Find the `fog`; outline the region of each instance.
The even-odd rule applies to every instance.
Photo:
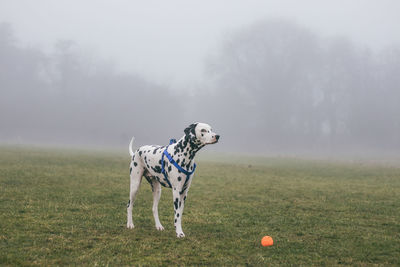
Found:
[[[183,1],[137,3],[129,1],[88,1],[83,4],[77,1],[2,1],[0,5],[0,144],[37,144],[114,147],[126,147],[132,135],[136,136],[136,144],[166,144],[170,138],[179,138],[190,123],[200,121],[209,123],[221,136],[221,142],[209,150],[225,152],[241,152],[271,155],[400,155],[400,19],[396,12],[400,6],[396,1],[336,1],[322,4],[318,1],[278,1],[202,1],[198,3]]]

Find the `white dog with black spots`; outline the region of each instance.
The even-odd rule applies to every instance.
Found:
[[[158,205],[161,194],[161,185],[172,189],[174,209],[174,222],[177,238],[185,236],[182,229],[181,221],[183,213],[184,205],[192,180],[195,167],[194,157],[198,151],[206,145],[217,143],[220,136],[213,132],[212,128],[208,124],[202,123],[194,123],[184,130],[185,135],[175,143],[172,143],[168,146],[158,146],[150,145],[142,146],[133,153],[132,146],[134,138],[130,141],[129,152],[132,159],[130,166],[130,196],[127,208],[127,228],[134,228],[132,217],[132,209],[143,175],[151,185],[153,194],[153,205],[152,209],[156,228],[158,230],[164,230],[158,215]]]

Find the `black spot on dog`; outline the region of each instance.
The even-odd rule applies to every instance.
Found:
[[[149,183],[152,184],[152,181],[150,176],[146,175],[144,176]]]
[[[182,178],[180,176],[177,178],[179,182],[180,180],[181,182]]]
[[[132,166],[130,169],[130,175],[132,171]]]
[[[174,221],[176,224],[177,220],[177,219],[175,219]]]
[[[169,173],[170,172],[172,171],[172,167],[170,165],[168,168]]]
[[[151,167],[152,170],[157,173],[161,173],[161,171],[162,171],[160,166],[154,166],[156,167]]]
[[[178,208],[178,198],[176,198],[174,202],[174,205],[176,211]]]
[[[151,186],[152,192],[154,192],[154,187],[152,177],[146,175],[145,177],[147,181],[148,181]],[[154,180],[154,177],[153,178]]]
[[[134,166],[136,167],[138,165],[137,162],[134,162]]]
[[[130,206],[130,200],[128,200],[127,208],[128,207]]]
[[[139,151],[139,156],[141,156],[143,151]]]
[[[186,180],[183,186],[181,192],[180,190],[180,195],[184,194],[185,190],[186,191],[188,185],[187,181],[189,180]]]
[[[177,213],[177,214],[178,219],[180,214],[178,213]]]

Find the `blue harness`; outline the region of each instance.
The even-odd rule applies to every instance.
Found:
[[[172,186],[168,178],[168,176],[166,172],[165,173],[164,162],[164,155],[167,157],[170,162],[171,163],[180,171],[186,175],[186,179],[181,191],[180,194],[182,194],[182,193],[186,187],[187,182],[189,181],[190,177],[194,172],[196,168],[196,164],[194,164],[193,168],[194,169],[190,172],[184,169],[179,165],[175,161],[172,157],[167,151],[169,145],[176,143],[176,141],[175,139],[171,139],[169,144],[164,151],[161,160],[161,164],[162,168],[161,172],[163,173],[165,179],[170,187],[172,188]]]

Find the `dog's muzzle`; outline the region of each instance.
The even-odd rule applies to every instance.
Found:
[[[215,137],[215,141],[210,144],[214,144],[217,143],[220,137],[220,135],[216,135]]]

